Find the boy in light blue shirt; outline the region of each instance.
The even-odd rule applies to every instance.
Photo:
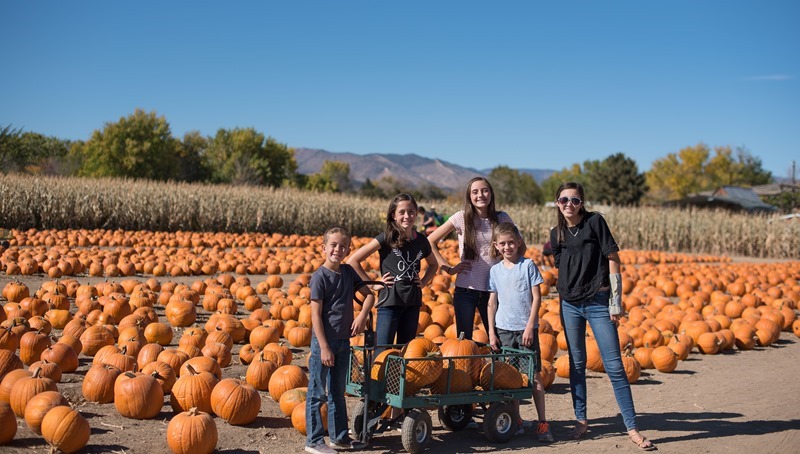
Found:
[[[539,287],[543,280],[535,263],[521,255],[522,238],[514,224],[507,222],[497,224],[493,232],[492,247],[492,257],[502,256],[503,259],[490,269],[489,289],[490,297],[488,305],[489,335],[491,347],[496,350],[503,346],[533,351],[536,358],[533,398],[538,414],[537,437],[540,442],[552,442],[553,438],[545,414],[544,388],[541,377],[541,361],[538,334],[538,314],[541,301],[541,295]],[[520,418],[520,431],[524,430]]]

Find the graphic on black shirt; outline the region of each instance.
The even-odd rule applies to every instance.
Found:
[[[406,255],[405,258],[401,249],[393,248],[392,253],[400,259],[396,263],[396,267],[399,272],[395,278],[398,281],[413,281],[419,273],[419,264],[422,257],[422,251],[418,250],[415,258],[411,261],[410,256],[413,251],[405,251]]]

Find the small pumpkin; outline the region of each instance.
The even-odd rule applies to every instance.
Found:
[[[307,435],[307,423],[306,412],[308,405],[308,403],[301,405],[296,405],[293,410],[291,416],[292,425],[302,435]],[[328,426],[328,410],[327,401],[320,406],[321,418],[324,430],[327,430]]]
[[[158,381],[162,388],[164,395],[169,394],[177,379],[176,373],[169,364],[159,361],[155,361],[148,364],[140,370],[144,375],[150,375]]]
[[[294,409],[297,405],[305,405],[307,393],[307,387],[300,388],[296,388],[287,391],[282,394],[279,401],[279,406],[282,413],[286,416],[291,416]]]
[[[15,414],[7,402],[0,402],[0,446],[7,444],[15,437],[17,430],[17,423]]]
[[[652,351],[651,356],[653,364],[658,371],[666,373],[672,372],[676,369],[678,362],[678,356],[669,346],[659,346]]]
[[[273,362],[265,358],[262,351],[257,357],[248,367],[246,373],[246,382],[253,386],[255,388],[260,391],[268,391],[271,377],[278,368],[278,366]]]

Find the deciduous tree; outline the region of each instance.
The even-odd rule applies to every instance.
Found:
[[[137,108],[134,113],[114,123],[108,122],[102,130],[95,130],[90,139],[83,144],[73,148],[71,151],[78,154],[81,161],[80,175],[101,177],[106,176],[164,180],[177,177],[178,171],[177,141],[172,137],[169,124],[163,116],[159,117],[155,112],[146,112]]]
[[[223,183],[264,185],[275,187],[279,186],[292,177],[297,168],[293,150],[284,144],[278,143],[275,139],[268,137],[252,128],[236,128],[232,130],[219,129],[215,137],[211,140],[206,153],[208,165],[212,172],[212,181]]]

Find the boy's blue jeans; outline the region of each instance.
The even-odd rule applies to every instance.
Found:
[[[561,317],[569,349],[570,377],[570,387],[576,419],[580,421],[587,421],[586,350],[586,325],[588,321],[598,345],[605,370],[610,380],[627,430],[636,429],[635,411],[630,386],[622,363],[617,328],[610,318],[608,307],[609,292],[597,292],[594,296],[585,301],[573,303],[561,300]]]
[[[488,302],[490,293],[485,291],[456,287],[454,291],[453,302],[456,325],[458,335],[464,331],[464,339],[472,339],[475,311],[477,308],[488,336],[489,329],[488,324]]]
[[[349,368],[350,348],[349,339],[327,339],[334,356],[334,364],[331,368],[324,366],[321,361],[321,349],[316,336],[312,336],[311,347],[311,355],[309,359],[309,382],[306,399],[306,410],[307,446],[312,446],[324,441],[325,432],[319,406],[328,401],[328,433],[331,440],[336,442],[348,439],[348,426],[347,409],[344,395]]]

